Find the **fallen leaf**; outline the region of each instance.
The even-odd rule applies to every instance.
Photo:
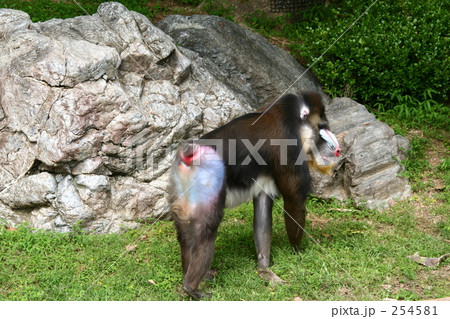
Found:
[[[294,298],[294,301],[302,301],[301,297],[297,296]]]
[[[132,251],[136,250],[136,249],[138,245],[126,245],[125,248],[127,251]]]
[[[411,256],[407,256],[407,257],[415,262],[428,267],[435,267],[437,266],[444,260],[448,257],[450,256],[450,253],[442,255],[442,256],[436,258],[424,257],[419,256],[418,252],[417,254],[416,252],[415,254]]]
[[[10,225],[5,225],[7,231],[15,231],[18,229],[16,227],[8,226]]]
[[[153,285],[156,285],[155,281],[154,281],[150,279],[151,280],[148,280],[149,283]]]

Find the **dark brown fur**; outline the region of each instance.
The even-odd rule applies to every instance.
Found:
[[[226,170],[226,176],[224,186],[212,206],[205,207],[198,205],[194,209],[179,199],[174,199],[174,216],[182,253],[183,272],[185,276],[184,288],[195,300],[204,296],[198,290],[198,285],[208,272],[214,253],[214,244],[217,234],[217,229],[222,219],[227,187],[238,192],[250,189],[258,178],[265,177],[272,179],[284,200],[286,230],[291,246],[298,251],[303,236],[306,215],[305,202],[311,187],[311,180],[307,161],[297,163],[304,151],[301,146],[319,142],[319,129],[328,128],[328,122],[325,115],[325,109],[318,94],[306,92],[299,96],[293,95],[284,96],[268,109],[244,115],[205,135],[200,140],[202,145],[208,145],[208,140],[215,139],[223,140],[223,160]],[[271,213],[273,198],[264,192],[254,196],[255,216],[254,228],[259,268],[265,269],[269,267],[271,232]],[[261,138],[267,140],[258,152],[268,165],[259,165],[254,157],[246,166],[241,165],[250,153],[242,141],[247,139],[254,147]],[[270,140],[280,140],[288,139],[297,141],[296,145],[287,146],[287,163],[281,164],[280,145],[270,145]],[[309,107],[309,115],[307,120],[301,120],[299,106],[303,103]],[[236,154],[229,154],[229,140],[236,140]],[[230,165],[230,155],[236,159],[236,165]],[[308,146],[306,151],[311,152]],[[178,155],[174,166],[179,159]],[[304,137],[301,132],[306,132]]]

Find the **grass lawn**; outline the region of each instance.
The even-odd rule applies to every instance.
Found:
[[[433,202],[440,199],[427,198],[433,210],[420,210],[420,206],[425,204],[417,193],[409,200],[398,203],[390,210],[379,212],[355,208],[349,205],[312,198],[308,202],[309,216],[302,251],[296,254],[291,251],[285,234],[282,210],[277,204],[274,214],[273,257],[273,271],[290,283],[286,285],[273,287],[262,281],[256,273],[256,258],[252,236],[252,204],[246,204],[227,212],[219,231],[213,267],[219,271],[214,280],[203,283],[202,289],[213,292],[212,300],[378,300],[386,298],[410,300],[432,299],[448,296],[449,262],[445,261],[438,267],[428,268],[415,263],[406,257],[418,251],[421,256],[438,257],[448,252],[448,222],[443,219],[449,210]],[[0,232],[0,300],[181,300],[189,297],[180,295],[182,279],[179,251],[175,230],[171,221],[159,221],[122,234],[102,235],[84,234],[81,230],[68,234],[58,234],[40,231],[33,232],[25,226],[14,228],[3,226]]]
[[[350,203],[327,201],[312,197],[308,202],[307,232],[304,236],[301,253],[292,253],[284,228],[282,209],[275,204],[272,252],[273,271],[289,283],[282,286],[271,286],[260,279],[256,272],[256,258],[252,229],[252,204],[246,204],[227,212],[220,228],[212,268],[219,270],[214,280],[203,283],[200,289],[213,293],[212,300],[382,300],[386,298],[401,300],[425,300],[450,296],[450,258],[433,268],[422,266],[406,258],[418,252],[420,256],[437,257],[450,252],[450,164],[449,157],[450,149],[448,128],[434,128],[422,123],[417,127],[410,127],[408,118],[396,119],[395,114],[385,112],[382,119],[412,139],[413,148],[404,164],[413,187],[413,193],[410,199],[397,203],[389,209],[381,212],[355,207]],[[174,227],[171,221],[142,222],[142,228],[119,234],[99,235],[83,233],[79,228],[69,234],[62,234],[31,230],[25,224],[15,229],[0,222],[0,300],[190,300],[181,292],[182,276],[179,248]],[[65,18],[86,13],[71,1],[50,1],[0,0],[0,6],[28,11],[35,22],[55,17]],[[193,13],[199,1],[192,0],[166,1],[131,1],[122,1],[128,8],[158,19],[169,13]],[[78,2],[92,14],[101,1],[86,0]],[[167,3],[175,5],[170,10]],[[223,8],[221,12],[230,13]]]

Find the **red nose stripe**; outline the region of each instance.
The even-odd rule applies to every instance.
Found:
[[[336,157],[339,157],[341,153],[341,148],[340,150],[339,144],[338,146],[335,142],[334,147],[335,145],[335,151],[334,153]],[[326,134],[330,137],[330,140],[334,142],[335,141],[334,136],[335,135],[332,135],[329,131],[325,129],[326,130],[324,130]]]
[[[335,156],[338,157],[341,155],[341,151],[340,147],[336,147],[338,148],[335,150]]]
[[[187,156],[186,156],[183,154],[181,154],[181,158],[184,163],[188,166],[190,166],[192,164],[193,160],[193,155]]]

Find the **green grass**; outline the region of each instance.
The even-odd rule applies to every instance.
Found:
[[[439,49],[448,37],[434,41],[422,41],[438,37],[448,11],[428,10],[430,2],[423,2],[415,9],[410,6],[399,10],[403,1],[396,1],[390,12],[389,2],[379,1],[378,13],[352,30],[314,69],[328,92],[334,95],[348,92],[369,102],[377,116],[390,124],[397,133],[408,134],[419,127],[423,135],[412,135],[412,149],[403,163],[414,190],[412,197],[383,212],[353,207],[352,203],[329,202],[314,198],[309,199],[307,230],[311,237],[305,235],[300,253],[292,253],[286,237],[281,208],[275,208],[272,253],[273,271],[287,281],[288,285],[273,287],[262,281],[256,273],[256,259],[252,229],[252,204],[247,204],[228,212],[219,230],[213,267],[219,271],[215,281],[202,283],[202,290],[214,292],[212,300],[291,300],[298,297],[304,300],[367,300],[388,298],[414,300],[448,297],[448,260],[435,269],[419,266],[405,257],[418,251],[421,256],[436,257],[448,252],[450,236],[450,172],[448,134],[448,107],[434,99],[443,95],[441,78],[448,72],[448,49]],[[32,230],[23,225],[17,229],[0,225],[0,300],[172,300],[189,299],[179,293],[182,281],[179,247],[172,222],[162,221],[120,234],[101,235],[87,234],[78,229],[69,235]],[[289,49],[301,61],[312,63],[362,9],[361,0],[350,10],[348,1],[335,1],[329,7],[318,8],[304,16],[304,22],[290,24],[286,18],[270,19],[258,12],[248,17],[248,23],[264,35],[282,37],[291,42]],[[0,0],[0,6],[28,12],[33,21],[44,21],[53,18],[66,18],[87,14],[72,1],[24,0]],[[191,10],[200,2],[196,0],[175,0],[179,7],[170,8],[161,1],[120,1],[130,9],[147,15],[150,19],[171,13]],[[391,71],[392,61],[404,57],[388,50],[386,60],[382,60],[376,44],[387,41],[394,44],[397,40],[406,45],[401,54],[422,53],[426,67],[400,62]],[[224,1],[206,1],[205,11],[232,19],[232,8]],[[382,36],[388,23],[378,23],[382,17],[393,20],[396,32],[383,37],[374,37],[370,30]],[[90,14],[94,13],[101,0],[80,0],[80,4]],[[430,154],[436,148],[440,159],[437,165],[430,165]],[[387,63],[391,72],[373,71],[368,67],[372,64],[382,67]],[[418,23],[421,31],[414,35],[408,28]],[[430,44],[436,46],[428,55],[425,51]],[[422,22],[432,18],[429,30]],[[369,54],[364,53],[368,45],[374,47]],[[436,181],[441,181],[443,186],[436,190]],[[410,20],[407,16],[417,16],[418,20]],[[440,9],[442,1],[434,1]],[[437,67],[442,59],[444,66]],[[405,25],[397,24],[405,19]],[[366,43],[372,37],[373,43]]]
[[[389,104],[388,100],[381,99],[372,106],[376,112],[378,119],[388,122],[392,122],[392,120],[399,122],[403,128],[429,128],[448,129],[450,126],[450,108],[447,106],[432,99],[433,90],[429,91],[424,93],[421,98],[418,98],[407,95],[396,95],[392,94],[390,100],[394,101],[393,106],[391,104],[390,108],[386,109],[386,104]]]
[[[256,273],[256,261],[252,233],[252,204],[247,204],[228,212],[220,228],[216,246],[216,252],[212,267],[218,270],[215,280],[202,283],[202,290],[213,292],[212,300],[292,300],[297,297],[306,300],[379,300],[385,298],[416,300],[443,297],[449,293],[445,281],[441,281],[442,270],[449,265],[448,261],[436,269],[426,268],[405,258],[418,252],[423,256],[439,256],[447,252],[448,246],[439,234],[443,225],[437,225],[431,233],[423,229],[414,216],[409,203],[403,202],[387,212],[377,212],[364,209],[350,208],[337,202],[330,203],[312,197],[308,204],[310,212],[301,253],[291,252],[285,233],[281,208],[275,208],[272,253],[273,271],[290,283],[286,285],[271,287],[261,280]],[[188,298],[179,294],[182,281],[180,258],[175,229],[170,221],[161,221],[122,234],[90,235],[77,231],[71,234],[58,234],[41,231],[35,232],[24,226],[14,229],[3,227],[0,231],[0,300],[179,300]],[[136,249],[129,251],[125,248],[136,245]]]
[[[95,13],[99,4],[104,2],[100,0],[78,1],[81,5],[81,7],[77,5],[74,1],[60,1],[60,2],[45,0],[34,0],[30,1],[24,0],[0,0],[0,8],[8,8],[27,12],[30,16],[33,22],[49,20],[49,19],[56,18],[64,19],[82,15],[91,14]]]
[[[98,7],[101,3],[109,1],[99,0],[79,0],[75,1],[67,0],[63,1],[41,0],[0,0],[0,8],[8,8],[27,12],[30,16],[33,22],[44,21],[54,18],[64,19],[82,15],[92,14],[96,13]],[[165,13],[167,14],[177,12],[175,9],[179,9],[183,6],[189,8],[198,4],[199,0],[181,0],[175,1],[180,7],[169,9],[165,3],[161,0],[156,1],[140,0],[115,0],[114,2],[122,3],[127,9],[141,13],[152,19],[158,14]]]

